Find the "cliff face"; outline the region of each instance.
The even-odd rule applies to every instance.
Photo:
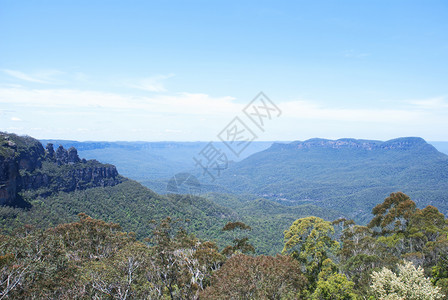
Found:
[[[12,205],[14,203],[17,193],[17,178],[19,177],[18,168],[16,162],[10,159],[6,159],[0,155],[0,204]]]
[[[52,144],[47,144],[46,149],[36,140],[29,137],[20,137],[16,135],[3,133],[0,132],[0,205],[23,206],[20,196],[20,192],[25,191],[33,191],[42,196],[46,196],[59,191],[67,192],[101,186],[113,186],[123,181],[123,179],[118,173],[115,166],[101,163],[95,160],[90,160],[80,159],[75,148],[65,149],[61,146],[55,151]]]
[[[19,185],[21,189],[28,190],[36,190],[46,188],[46,192],[41,193],[45,195],[49,192],[60,191],[68,192],[76,190],[80,190],[93,187],[104,186],[114,186],[122,181],[115,167],[113,166],[86,166],[79,168],[72,168],[64,170],[62,172],[64,176],[51,176],[43,172],[37,172],[31,175],[25,174],[20,178]]]

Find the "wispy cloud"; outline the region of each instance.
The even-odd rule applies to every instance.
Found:
[[[407,101],[406,102],[418,108],[424,109],[427,110],[431,110],[448,109],[448,104],[447,97],[446,97],[440,96],[442,97],[437,97],[426,99],[409,100]]]
[[[136,80],[133,82],[128,84],[129,87],[148,91],[155,92],[165,92],[166,90],[164,85],[164,81],[174,76],[173,74],[168,74],[170,75],[159,75],[140,79]]]
[[[206,94],[194,93],[181,93],[163,94],[151,96],[138,96],[106,92],[69,89],[31,89],[23,88],[0,88],[0,103],[8,103],[33,108],[37,107],[42,109],[49,108],[67,111],[78,108],[89,109],[103,109],[121,110],[129,112],[148,112],[161,114],[198,115],[208,116],[213,115],[227,115],[231,116],[240,112],[244,106],[243,102],[238,104],[233,96],[215,97]],[[416,120],[425,116],[441,112],[441,110],[448,110],[448,104],[445,98],[441,97],[404,101],[406,105],[398,107],[380,108],[333,107],[308,100],[298,100],[278,103],[280,107],[286,116],[308,120],[335,120],[345,122],[399,122]]]
[[[24,81],[37,83],[50,84],[57,83],[58,81],[53,77],[63,74],[63,72],[56,70],[45,70],[29,74],[17,70],[3,69],[2,71],[6,74],[17,79],[23,80]]]
[[[45,81],[35,77],[31,76],[19,71],[5,69],[2,71],[10,76],[15,77],[15,78],[30,82],[41,83],[49,83]]]

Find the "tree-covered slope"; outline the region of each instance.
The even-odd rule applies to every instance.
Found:
[[[253,195],[236,195],[217,193],[210,193],[203,196],[219,205],[230,208],[237,214],[239,219],[252,228],[250,241],[255,247],[257,253],[274,255],[282,250],[284,241],[283,236],[284,231],[287,230],[292,222],[299,218],[311,216],[317,216],[329,221],[345,216],[337,211],[308,204],[293,206],[288,206],[269,200],[261,198],[254,198]]]
[[[420,208],[429,204],[438,206],[445,215],[448,210],[448,156],[439,152],[421,138],[400,138],[386,142],[365,140],[343,139],[335,141],[319,139],[314,139],[303,142],[295,142],[288,144],[273,144],[269,149],[255,154],[229,167],[219,180],[219,184],[237,193],[250,193],[289,205],[311,204],[336,210],[361,220],[370,217],[371,209],[389,194],[396,191],[402,191],[410,195]]]
[[[27,224],[42,228],[76,220],[79,213],[86,213],[94,217],[121,224],[125,230],[136,232],[139,239],[149,235],[150,221],[169,217],[187,219],[186,226],[200,237],[218,238],[225,223],[236,216],[231,209],[225,208],[203,198],[177,195],[163,196],[155,193],[138,183],[119,175],[114,165],[100,163],[96,160],[80,159],[74,146],[67,150],[60,146],[55,151],[51,143],[45,148],[36,139],[0,132],[0,215],[1,231],[8,232]]]
[[[25,192],[23,196],[25,200],[31,203],[32,207],[28,209],[15,208],[4,206],[0,208],[0,220],[2,230],[7,232],[18,228],[26,224],[32,225],[39,228],[47,228],[62,223],[76,221],[78,213],[85,213],[93,217],[102,219],[111,222],[120,223],[125,230],[136,232],[138,238],[144,238],[148,236],[151,227],[149,223],[153,220],[159,220],[167,217],[180,218],[185,221],[185,226],[192,232],[196,233],[199,237],[211,239],[220,239],[222,225],[236,217],[231,210],[215,204],[203,198],[177,195],[165,196],[159,195],[131,180],[126,180],[119,184],[111,187],[99,187],[69,192],[59,192],[47,197],[42,197],[30,192]]]

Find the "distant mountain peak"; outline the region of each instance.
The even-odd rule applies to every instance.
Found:
[[[426,142],[423,138],[417,137],[402,137],[404,138],[399,138],[390,140],[382,143],[381,146],[384,149],[408,149],[420,146],[428,146],[432,148],[434,147],[432,146]]]

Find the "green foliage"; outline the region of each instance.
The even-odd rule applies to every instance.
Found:
[[[354,283],[348,280],[346,276],[342,274],[335,273],[324,279],[319,279],[316,289],[310,298],[320,300],[354,300],[358,299],[357,295],[354,292]]]
[[[209,284],[212,272],[224,262],[225,257],[220,255],[215,244],[201,241],[181,229],[173,226],[176,222],[169,218],[163,220],[155,226],[148,245],[137,241],[134,234],[120,231],[120,227],[116,224],[93,219],[82,213],[78,222],[60,225],[46,230],[33,230],[27,227],[8,236],[0,236],[0,297],[15,299],[143,299],[196,299],[198,293]]]
[[[93,259],[105,259],[126,245],[135,241],[134,235],[120,232],[119,225],[92,219],[85,215],[80,215],[79,223],[63,224],[47,230],[34,230],[29,227],[25,227],[17,231],[13,235],[0,237],[0,255],[14,255],[13,259],[3,266],[0,276],[2,280],[2,293],[12,298],[75,298],[83,295],[83,289],[80,285],[83,272],[81,267],[84,263]]]
[[[240,220],[252,228],[250,235],[250,242],[254,247],[257,254],[274,255],[282,251],[284,245],[283,234],[297,218],[311,216],[334,219],[340,215],[329,209],[326,209],[311,205],[289,206],[283,205],[270,200],[254,198],[249,195],[236,195],[211,193],[206,195],[206,198],[215,203],[224,207],[231,209],[237,217]]]
[[[237,229],[244,230],[249,230],[253,229],[251,227],[247,225],[242,222],[238,221],[239,222],[229,222],[221,229],[224,231],[232,231]]]
[[[250,256],[239,254],[248,244],[247,237],[235,237],[240,243],[228,258],[220,252],[217,244],[212,241],[202,241],[183,228],[194,223],[175,217],[148,222],[144,229],[148,237],[144,241],[134,232],[123,232],[118,224],[94,219],[83,213],[79,214],[76,221],[43,229],[16,225],[8,235],[0,235],[0,297],[18,298],[99,299],[198,299],[299,299],[391,299],[441,299],[447,287],[447,221],[433,206],[421,210],[417,209],[409,216],[405,226],[395,227],[375,234],[369,227],[355,225],[354,221],[340,219],[332,223],[316,217],[308,217],[296,220],[285,233],[284,255],[272,256]],[[251,227],[240,221],[234,222],[224,221],[216,232],[228,234],[246,234]],[[180,209],[184,197],[164,197],[154,194],[155,199],[172,201],[171,206]],[[398,261],[409,257],[420,260],[420,265],[417,269],[411,262],[396,265]],[[432,280],[424,276],[425,269],[432,272]],[[11,216],[16,211],[9,207]],[[124,187],[119,185],[111,188],[119,189]],[[187,202],[191,210],[195,205]],[[342,246],[335,239],[338,235]],[[422,234],[416,236],[417,228]]]
[[[61,192],[45,197],[36,197],[35,194],[25,195],[23,197],[33,205],[31,209],[20,209],[8,207],[0,207],[0,228],[2,233],[8,233],[27,224],[40,228],[48,228],[63,223],[76,221],[78,213],[85,213],[93,217],[120,224],[124,230],[135,232],[139,240],[147,237],[151,232],[150,220],[161,220],[169,216],[186,220],[184,227],[201,238],[218,241],[221,247],[227,243],[225,235],[220,229],[229,221],[234,219],[234,214],[230,209],[224,208],[204,198],[178,195],[164,196],[158,195],[134,181],[127,180],[113,187],[99,187],[71,192]]]
[[[383,203],[379,204],[373,208],[372,213],[374,217],[368,225],[369,228],[378,227],[382,230],[381,234],[384,235],[390,232],[395,232],[397,233],[404,232],[411,218],[416,211],[416,205],[406,194],[399,192],[397,193],[393,193],[385,199]]]
[[[339,243],[333,239],[331,235],[334,233],[334,229],[330,222],[321,219],[316,217],[307,217],[295,221],[285,233],[284,237],[285,241],[285,245],[282,254],[289,254],[300,262],[305,265],[306,270],[305,274],[313,287],[318,278],[318,274],[322,271],[323,263],[330,257],[335,255],[339,247]]]
[[[373,209],[374,216],[368,227],[356,225],[352,222],[342,220],[334,223],[342,226],[341,242],[343,246],[340,252],[340,269],[348,278],[354,282],[357,288],[357,292],[365,296],[369,294],[368,288],[371,283],[370,273],[378,272],[385,267],[394,270],[397,263],[403,260],[410,261],[421,268],[427,275],[434,274],[433,282],[436,283],[439,275],[441,280],[440,287],[444,287],[443,257],[448,251],[447,231],[448,227],[445,217],[434,206],[428,206],[423,209],[416,208],[415,203],[406,195],[402,193],[394,193]]]
[[[250,231],[251,227],[247,225],[242,222],[238,221],[239,222],[228,222],[222,229],[222,231],[231,231],[233,234],[233,245],[225,247],[222,253],[227,256],[230,256],[235,253],[255,253],[255,249],[248,241],[250,240],[247,236],[242,237],[242,231]]]
[[[441,292],[446,295],[448,295],[448,253],[443,253],[445,254],[442,254],[436,265],[432,268],[432,283],[441,288]]]

